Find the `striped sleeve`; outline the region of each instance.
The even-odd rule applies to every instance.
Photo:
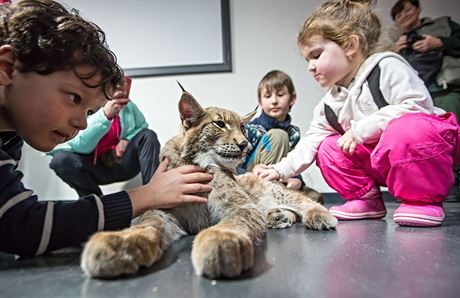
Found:
[[[78,246],[85,242],[95,232],[103,230],[114,230],[124,228],[130,225],[132,214],[131,200],[125,191],[100,197],[93,195],[86,196],[74,201],[63,201],[55,202],[38,200],[37,196],[23,186],[22,181],[23,174],[17,170],[17,166],[23,141],[19,139],[14,142],[0,144],[0,251],[25,256],[39,255],[49,251],[72,246]]]

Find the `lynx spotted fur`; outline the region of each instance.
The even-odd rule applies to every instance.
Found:
[[[210,184],[213,190],[208,194],[208,204],[190,204],[167,210],[150,210],[142,215],[138,224],[121,231],[101,232],[94,234],[85,246],[82,257],[82,268],[89,277],[111,278],[124,274],[132,274],[138,271],[140,267],[149,267],[160,258],[171,243],[184,235],[197,234],[193,242],[192,261],[196,273],[210,278],[227,277],[236,277],[253,265],[254,244],[262,239],[267,228],[287,228],[299,219],[308,228],[318,230],[336,228],[337,220],[325,207],[298,192],[289,190],[278,184],[261,180],[250,172],[236,177],[233,174],[242,157],[247,146],[244,129],[244,124],[250,120],[254,113],[241,117],[235,113],[221,108],[202,108],[190,94],[184,91],[179,103],[183,129],[179,134],[166,143],[161,154],[161,159],[170,158],[169,167],[176,167],[187,164],[198,164],[214,174]]]

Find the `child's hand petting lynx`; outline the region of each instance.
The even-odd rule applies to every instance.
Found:
[[[129,192],[131,198],[133,198],[133,210],[137,210],[134,206],[140,201],[144,200],[150,202],[150,206],[140,211],[139,214],[148,209],[165,209],[175,207],[184,203],[206,203],[207,199],[197,194],[209,193],[212,189],[210,185],[205,184],[212,180],[212,174],[204,173],[204,169],[196,166],[188,165],[168,170],[166,170],[170,160],[166,159],[161,162],[150,182],[146,185],[137,188]],[[151,192],[145,192],[145,188],[149,188]],[[149,197],[144,195],[149,193]],[[142,204],[145,206],[148,204]]]
[[[254,168],[252,172],[257,176],[265,180],[270,181],[279,180],[281,177],[279,172],[273,168],[267,165],[263,164],[259,164],[254,167]]]

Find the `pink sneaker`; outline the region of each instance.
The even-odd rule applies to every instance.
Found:
[[[402,226],[411,226],[430,227],[439,226],[443,222],[445,215],[443,210],[442,203],[433,203],[411,202],[403,202],[395,211],[393,217],[394,222]]]
[[[342,220],[347,220],[370,219],[377,219],[385,217],[386,213],[386,209],[382,199],[381,197],[377,199],[368,200],[364,199],[356,199],[347,201],[346,203],[340,206],[334,206],[329,209],[330,213],[334,215],[337,219]]]
[[[350,200],[341,206],[334,206],[329,209],[330,213],[334,215],[337,219],[342,220],[374,219],[384,218],[386,214],[386,209],[383,201],[381,192],[379,187],[375,186],[361,198],[357,199]]]

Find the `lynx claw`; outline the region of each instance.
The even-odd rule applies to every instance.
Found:
[[[269,210],[267,214],[267,226],[268,228],[277,229],[282,229],[286,228],[291,227],[294,222],[295,224],[296,218],[296,214],[289,210],[279,208],[275,208],[270,210]]]
[[[123,232],[101,232],[94,235],[85,246],[82,256],[81,267],[87,276],[99,278],[111,278],[125,274],[133,274],[137,272],[141,266],[149,267],[162,256],[162,252],[154,230],[145,232],[145,227],[143,233],[139,233],[123,234]]]
[[[315,209],[309,210],[308,214],[303,220],[304,225],[308,228],[316,230],[328,230],[335,229],[339,221],[326,209],[318,208],[313,208]]]
[[[253,246],[251,241],[247,236],[233,231],[223,230],[206,230],[198,234],[193,244],[192,253],[192,262],[197,274],[206,276],[210,278],[227,277],[231,278],[241,275],[242,272],[251,268],[253,263]]]

